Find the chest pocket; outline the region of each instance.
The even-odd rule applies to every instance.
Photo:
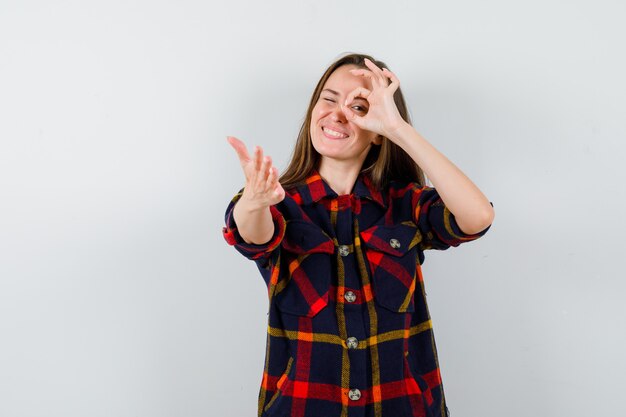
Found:
[[[416,277],[418,257],[418,249],[417,245],[422,239],[421,233],[414,222],[408,221],[393,226],[375,225],[361,232],[361,237],[366,247],[366,256],[369,264],[374,290],[374,298],[378,304],[394,312],[415,312],[414,295],[416,284]]]
[[[295,315],[313,317],[328,305],[328,295],[331,279],[331,261],[335,248],[333,241],[323,230],[313,223],[302,220],[289,220],[286,225],[285,235],[281,244],[281,278],[276,288],[276,306],[283,312]]]

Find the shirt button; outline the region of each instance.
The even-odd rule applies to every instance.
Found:
[[[349,349],[356,349],[358,346],[358,339],[355,337],[350,337],[346,340],[346,344],[348,348]]]
[[[351,291],[347,291],[346,293],[345,291],[344,297],[347,302],[350,303],[354,302],[356,300],[356,296],[355,293]]]
[[[391,239],[390,239],[389,243],[392,248],[397,249],[401,246],[400,242],[397,239],[393,238]]]
[[[350,251],[349,252],[349,247],[346,245],[340,245],[339,248],[339,254],[343,257],[347,256],[348,255]]]
[[[360,399],[361,397],[361,393],[359,389],[350,389],[348,395],[350,399],[355,401]]]

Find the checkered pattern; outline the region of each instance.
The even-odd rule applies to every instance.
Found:
[[[359,176],[351,194],[338,196],[320,176],[317,171],[313,171],[304,185],[288,190],[282,203],[270,207],[275,226],[274,235],[266,245],[246,244],[238,233],[231,212],[243,189],[238,192],[227,207],[223,234],[227,242],[249,259],[254,260],[268,288],[269,310],[265,363],[258,400],[258,416],[323,417],[426,417],[447,416],[447,411],[421,269],[426,249],[445,249],[479,238],[490,228],[473,235],[463,233],[435,189],[410,183],[392,182],[387,189],[380,191],[374,188],[369,177],[363,174]],[[350,290],[357,297],[350,303],[343,295]],[[349,337],[357,338],[356,346],[346,342]]]

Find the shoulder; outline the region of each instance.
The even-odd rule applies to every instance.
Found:
[[[385,188],[385,194],[387,194],[390,199],[396,200],[398,199],[413,198],[420,195],[425,191],[433,188],[431,187],[421,185],[416,182],[401,180],[391,180]]]

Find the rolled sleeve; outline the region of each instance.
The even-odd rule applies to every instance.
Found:
[[[234,206],[241,196],[243,191],[243,188],[231,201],[226,209],[225,218],[226,225],[222,228],[222,233],[227,243],[233,246],[239,252],[247,258],[255,261],[262,267],[266,266],[273,253],[280,245],[285,234],[286,224],[284,217],[280,211],[274,206],[270,206],[270,211],[274,225],[274,231],[273,235],[269,241],[263,244],[246,243],[238,232],[236,224],[233,215]]]
[[[462,231],[457,222],[455,217],[445,205],[435,188],[425,186],[414,188],[415,195],[413,196],[415,221],[422,234],[423,239],[421,243],[422,249],[432,249],[445,250],[451,246],[456,247],[463,243],[475,240],[482,236],[490,229],[491,225],[479,232],[474,234],[468,234]]]

